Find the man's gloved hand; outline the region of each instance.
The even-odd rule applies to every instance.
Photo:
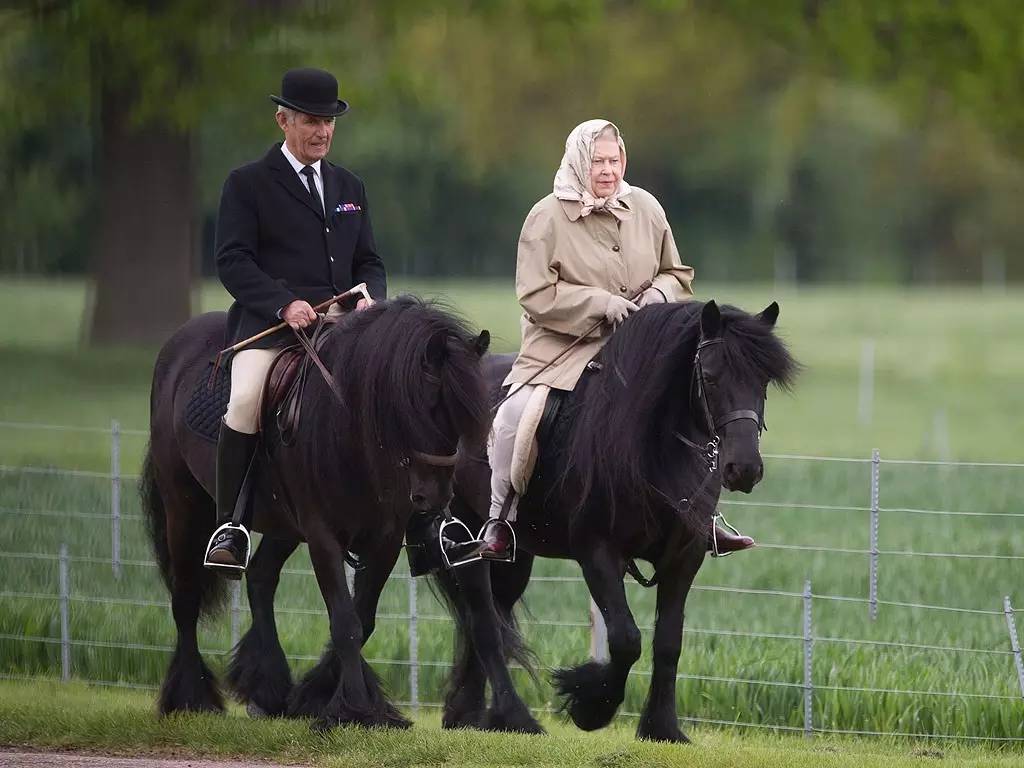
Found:
[[[304,328],[315,322],[317,318],[317,314],[308,302],[301,300],[294,300],[286,306],[281,314],[282,319],[295,330]]]
[[[652,304],[667,303],[667,299],[664,293],[659,289],[652,286],[643,292],[637,302],[638,307],[642,308]]]
[[[608,324],[612,326],[616,326],[627,318],[632,313],[640,309],[637,305],[627,299],[613,294],[610,297],[605,313],[605,319]]]

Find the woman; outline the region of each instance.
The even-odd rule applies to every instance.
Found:
[[[561,163],[554,180],[554,191],[535,205],[524,223],[518,246],[516,282],[517,296],[523,309],[521,350],[505,382],[511,394],[495,414],[488,454],[492,471],[490,512],[479,550],[485,558],[508,560],[518,498],[511,489],[512,454],[517,427],[530,396],[538,385],[571,392],[587,364],[608,339],[616,326],[638,309],[652,303],[687,300],[692,294],[693,269],[682,264],[663,208],[650,193],[625,183],[626,152],[619,129],[607,120],[595,119],[580,124],[569,134]],[[754,545],[752,538],[717,531],[718,551],[744,549]],[[560,356],[579,335],[589,335],[564,355]],[[652,284],[634,301],[630,300],[647,280]],[[598,331],[589,330],[600,321]]]

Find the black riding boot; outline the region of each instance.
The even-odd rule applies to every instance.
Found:
[[[216,499],[218,518],[218,526],[211,539],[205,562],[206,567],[222,572],[228,578],[240,579],[247,563],[250,541],[244,525],[232,523],[235,506],[245,477],[258,443],[258,434],[239,433],[221,422],[217,450],[216,489]]]

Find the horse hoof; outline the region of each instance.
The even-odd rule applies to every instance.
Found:
[[[692,742],[679,727],[673,722],[660,727],[649,723],[645,723],[641,722],[636,734],[637,738],[641,740],[680,744],[688,744]]]
[[[246,706],[246,712],[249,717],[253,719],[263,719],[269,717],[269,713],[257,704],[250,702]]]
[[[445,714],[442,721],[442,729],[483,729],[486,721],[486,710],[474,710],[468,712],[456,714]]]

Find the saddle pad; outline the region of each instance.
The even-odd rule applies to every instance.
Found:
[[[546,402],[551,388],[546,385],[536,385],[529,398],[518,425],[513,449],[511,479],[512,487],[520,497],[524,495],[536,464],[539,450],[537,431],[544,415]]]
[[[227,409],[230,393],[230,371],[224,364],[218,368],[211,388],[210,379],[214,364],[212,360],[204,371],[204,375],[197,381],[187,404],[185,418],[187,427],[197,435],[215,443],[219,435],[220,422]]]

